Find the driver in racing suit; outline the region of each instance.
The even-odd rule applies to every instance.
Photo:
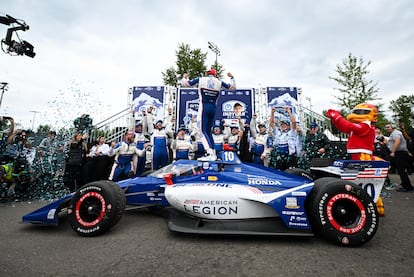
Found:
[[[199,114],[202,137],[202,143],[209,156],[205,159],[212,160],[216,160],[216,154],[214,150],[214,143],[211,131],[213,126],[216,109],[216,104],[221,88],[230,89],[236,89],[235,82],[233,75],[230,72],[226,75],[231,78],[232,84],[225,83],[216,77],[217,73],[215,69],[211,69],[206,72],[206,77],[200,77],[190,80],[187,79],[188,75],[184,73],[184,77],[182,81],[183,86],[189,87],[198,84],[199,98],[200,103],[198,112]]]

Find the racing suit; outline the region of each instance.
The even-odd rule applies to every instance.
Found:
[[[141,157],[145,155],[145,150],[139,150],[134,142],[130,143],[124,141],[117,143],[114,147],[109,149],[109,155],[111,156],[115,155],[114,163],[108,180],[118,181],[126,178],[131,175],[131,172],[135,172],[136,165],[137,161],[137,156],[141,156]]]
[[[282,131],[276,128],[274,134],[274,141],[273,145],[274,149],[271,154],[272,157],[271,162],[271,167],[278,168],[276,169],[284,170],[290,167],[296,167],[297,163],[296,151],[296,147],[297,131],[293,129],[286,131]]]
[[[151,134],[151,139],[150,144],[152,147],[152,170],[156,170],[168,164],[169,158],[168,140],[168,136],[172,137],[173,135],[172,131],[166,131],[164,127],[160,129],[154,129],[152,136]]]
[[[257,133],[256,128],[256,122],[255,118],[253,118],[250,123],[250,128],[252,137],[254,141],[251,147],[251,151],[253,155],[253,163],[268,166],[268,156],[272,150],[273,140],[272,134],[270,133],[262,132],[264,133]]]
[[[233,77],[232,80],[232,84],[225,83],[212,75],[208,75],[210,76],[196,78],[189,81],[184,80],[183,83],[184,86],[192,86],[198,83],[199,99],[200,103],[198,112],[199,114],[202,137],[201,140],[204,147],[207,151],[214,148],[214,142],[211,131],[213,126],[216,110],[216,103],[219,96],[220,91],[222,88],[229,89],[235,89],[235,82]]]
[[[146,137],[144,136],[143,132],[135,132],[135,137],[134,141],[136,145],[136,148],[140,150],[144,150],[144,145],[147,141]],[[146,159],[146,155],[142,155],[144,156],[138,156],[136,170],[136,176],[140,176],[145,170]]]
[[[177,137],[176,139],[172,141],[171,147],[173,151],[173,158],[174,160],[185,159],[189,159],[190,150],[191,151],[195,151],[197,147],[197,144],[192,142],[190,138],[188,137]]]

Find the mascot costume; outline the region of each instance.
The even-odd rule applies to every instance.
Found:
[[[375,135],[375,126],[372,124],[377,122],[378,118],[378,110],[376,106],[367,103],[363,103],[355,106],[351,113],[345,119],[338,111],[330,109],[327,111],[326,116],[330,118],[333,125],[340,131],[349,135],[347,143],[347,151],[351,156],[351,160],[376,160],[377,158],[373,156]],[[384,208],[382,199],[380,195],[376,204],[378,212],[380,216],[384,216]]]

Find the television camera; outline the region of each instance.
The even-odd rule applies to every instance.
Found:
[[[92,127],[92,118],[90,118],[88,114],[83,114],[82,116],[75,119],[74,122],[75,129],[79,132],[83,132],[91,129]]]
[[[0,16],[0,23],[6,25],[12,25],[7,31],[6,38],[1,40],[1,47],[4,52],[13,55],[25,55],[32,58],[37,54],[34,51],[34,46],[28,42],[19,38],[17,31],[24,31],[29,30],[29,26],[22,20],[16,19],[9,15],[4,16]],[[13,33],[16,33],[17,41],[12,39]]]

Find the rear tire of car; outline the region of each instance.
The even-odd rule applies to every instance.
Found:
[[[313,179],[311,175],[310,172],[307,171],[299,168],[288,168],[290,169],[286,169],[285,172],[291,174],[305,178],[310,180],[314,180]]]
[[[97,236],[107,231],[120,220],[125,209],[125,195],[122,189],[115,183],[111,181],[97,181],[86,184],[76,192],[69,205],[68,212],[70,225],[75,232],[82,236]]]
[[[369,241],[376,233],[379,223],[379,216],[375,204],[370,196],[365,192],[363,188],[349,181],[329,177],[319,179],[315,181],[315,185],[310,194],[306,205],[306,209],[310,223],[314,232],[321,237],[333,243],[345,246],[359,246]]]

